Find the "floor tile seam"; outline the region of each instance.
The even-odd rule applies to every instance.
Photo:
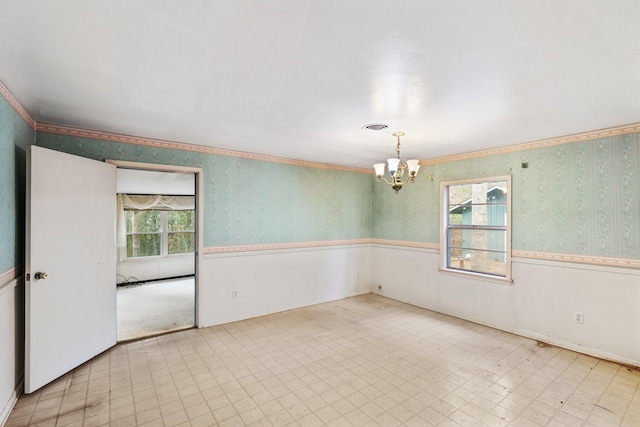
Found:
[[[39,393],[37,404],[36,402],[34,409],[30,415],[28,420],[28,424],[26,425],[32,425],[32,421],[34,416],[37,412],[36,411],[41,400],[41,395],[40,391],[36,391]],[[55,416],[49,417],[43,420],[36,420],[37,424],[45,421],[48,419],[53,418],[57,421],[58,418],[60,414],[60,410],[62,403],[62,399],[60,399],[60,401],[57,407]],[[47,400],[49,399],[44,399]]]
[[[90,368],[89,371],[87,379],[87,386],[84,391],[83,396],[83,406],[81,410],[82,412],[82,417],[83,423],[86,416],[86,413],[87,403],[89,399],[89,392],[90,388],[89,386],[90,372]],[[62,403],[65,399],[61,399],[60,406],[58,410],[58,415],[56,418],[56,424],[60,416],[60,410],[62,407]],[[68,383],[70,384],[73,382],[69,379],[73,378],[72,376],[68,378]],[[110,351],[106,354],[110,357]],[[68,387],[65,387],[65,392],[67,388]]]
[[[589,375],[586,375],[580,382],[576,384],[569,396],[566,397],[564,401],[561,401],[561,405],[557,408],[555,408],[554,414],[552,417],[553,420],[558,412],[562,412],[572,416],[572,415],[562,409],[567,405],[574,406],[567,403],[575,394],[579,389],[581,384],[585,382]],[[597,406],[597,403],[590,404],[592,408],[585,408],[587,415],[584,421],[588,420]],[[603,391],[600,395],[601,396],[605,390],[609,388],[614,377],[613,375],[606,387],[603,387]],[[569,364],[556,378],[561,378],[563,373],[573,364]],[[599,399],[602,397],[597,398]]]
[[[510,390],[512,392],[516,391],[518,387],[519,387],[525,384],[533,377],[534,377],[537,372],[545,366],[546,366],[546,364],[541,367],[537,369],[525,377],[523,379],[514,389]],[[520,369],[520,365],[515,364],[513,365],[512,365],[510,370],[505,373],[497,380],[496,379],[496,383],[507,376],[508,375],[515,370]]]
[[[616,375],[612,375],[611,378],[605,387],[603,387],[599,397],[598,398],[598,402],[591,404],[591,408],[588,409],[588,415],[586,419],[589,419],[593,413],[593,412],[602,398],[602,396],[606,390],[608,390],[612,383]],[[563,404],[557,410],[561,409],[566,404],[569,399],[571,399],[580,388],[580,387],[587,379],[592,373],[589,373],[589,375],[585,376],[574,388],[570,395],[566,398]],[[624,412],[627,413],[628,405]],[[602,361],[598,361],[598,365],[599,363]],[[568,369],[570,365],[566,367]],[[562,374],[558,376],[560,378]],[[594,366],[592,369],[596,367]]]
[[[627,400],[627,404],[621,416],[624,420],[624,417],[629,411],[633,402],[633,396],[637,395],[636,394],[636,393],[640,393],[640,381],[638,381],[637,385],[636,383],[636,388],[631,398]],[[608,385],[606,390],[610,388],[611,387],[611,383],[613,383],[613,379],[612,378],[612,382]],[[622,368],[623,367],[619,368],[622,369]]]

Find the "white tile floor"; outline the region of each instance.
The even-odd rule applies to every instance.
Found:
[[[194,329],[119,345],[30,396],[21,396],[6,426],[42,425],[185,426],[400,426],[507,426],[640,426],[640,371],[538,342],[373,295],[366,295],[205,329]]]

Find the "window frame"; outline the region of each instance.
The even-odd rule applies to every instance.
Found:
[[[440,253],[441,257],[439,270],[444,273],[469,278],[473,278],[501,284],[509,284],[513,283],[512,276],[511,241],[512,221],[511,202],[512,196],[511,175],[502,175],[504,176],[485,177],[451,181],[445,181],[440,183]],[[505,262],[505,276],[482,272],[477,272],[451,268],[449,261],[449,231],[453,229],[460,229],[461,227],[450,227],[449,220],[449,187],[456,185],[487,183],[505,181],[507,189],[506,198],[506,222],[505,229],[506,233]],[[496,230],[495,226],[488,225],[486,226],[474,226],[473,229],[477,229]]]
[[[195,249],[191,252],[169,254],[169,234],[178,233],[194,233],[194,243],[196,237],[195,230],[169,231],[168,216],[169,210],[151,209],[144,209],[140,210],[134,209],[125,209],[125,215],[131,211],[157,211],[160,215],[160,232],[126,232],[126,238],[133,235],[160,235],[160,254],[158,255],[140,256],[130,257],[126,250],[124,254],[125,257],[123,261],[137,262],[141,261],[184,256],[191,256],[195,254]],[[196,214],[194,209],[194,215]]]
[[[163,232],[162,236],[163,240],[163,253],[168,257],[191,255],[195,253],[195,229],[190,230],[172,231],[169,230],[169,212],[178,212],[178,210],[174,210],[170,211],[165,211],[164,215],[162,219]],[[193,234],[194,247],[192,252],[187,252],[169,254],[169,234],[177,234],[179,233],[189,233]],[[195,226],[195,209],[187,211],[193,212],[194,217],[193,219],[193,223]]]

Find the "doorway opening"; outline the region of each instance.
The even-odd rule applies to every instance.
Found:
[[[195,325],[195,280],[193,275],[188,277],[169,279],[133,284],[119,284],[117,288],[117,336],[118,342],[134,340],[190,328]]]
[[[202,240],[200,191],[201,169],[131,163],[114,161],[117,167],[117,259],[117,341],[122,342],[145,338],[197,326],[199,256]]]

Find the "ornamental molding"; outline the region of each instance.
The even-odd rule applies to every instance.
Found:
[[[21,105],[11,92],[1,80],[0,83],[0,94],[2,94],[9,103],[18,113],[32,129],[36,130],[36,122]]]
[[[575,254],[566,254],[542,252],[528,251],[512,250],[512,257],[516,257],[549,261],[554,261],[574,263],[587,264],[601,266],[607,266],[631,268],[640,268],[640,259],[607,257]]]
[[[0,289],[4,288],[4,286],[8,284],[20,276],[21,276],[24,270],[24,265],[18,265],[4,272],[0,273]]]
[[[370,174],[373,172],[368,168],[363,168],[338,165],[292,159],[274,156],[238,151],[204,146],[187,143],[183,143],[149,138],[137,137],[113,133],[96,131],[58,125],[38,123],[36,126],[37,131],[71,136],[140,145],[157,148],[162,148],[180,150],[215,155],[239,158],[315,168]]]
[[[244,245],[230,246],[207,247],[203,249],[204,254],[215,254],[241,252],[269,251],[274,250],[278,250],[301,249],[334,246],[345,246],[367,244],[371,243],[373,239],[351,239],[347,240],[334,240],[326,241],[304,242],[277,243],[271,244]]]
[[[519,144],[511,145],[494,149],[482,150],[431,159],[422,160],[419,165],[432,165],[444,163],[498,155],[553,146],[577,142],[581,142],[591,140],[640,132],[640,123],[632,124],[614,127],[557,137]]]

